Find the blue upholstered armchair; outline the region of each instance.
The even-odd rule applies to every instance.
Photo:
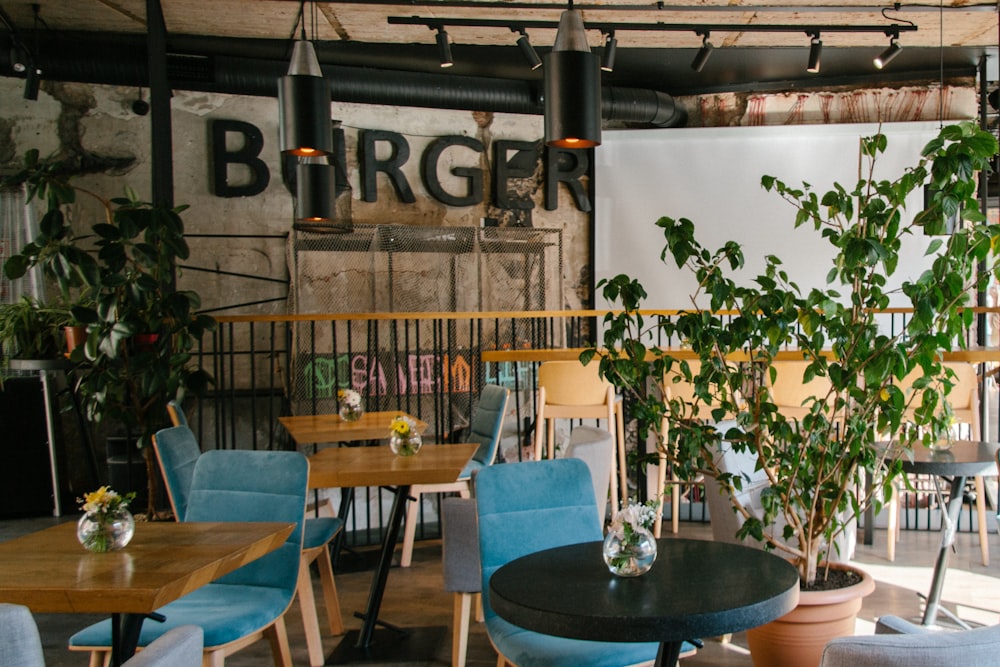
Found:
[[[487,630],[491,643],[504,660],[519,667],[618,667],[655,660],[658,648],[658,643],[613,643],[578,640],[545,635],[516,626],[499,617],[489,605],[489,579],[495,571],[508,562],[527,554],[559,546],[603,539],[590,470],[580,459],[556,459],[491,466],[481,470],[475,479],[482,573],[483,608]]]
[[[137,645],[147,646],[172,628],[189,624],[199,625],[204,633],[205,660],[221,666],[224,657],[263,637],[270,639],[276,665],[291,666],[291,660],[283,617],[292,601],[299,577],[308,471],[308,462],[302,454],[294,452],[221,450],[205,452],[196,460],[190,486],[185,521],[249,521],[295,523],[296,528],[278,549],[158,609],[166,619],[163,623],[145,622]],[[102,653],[111,651],[111,622],[103,620],[70,637],[70,649]]]

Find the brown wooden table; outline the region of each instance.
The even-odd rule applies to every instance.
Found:
[[[444,634],[445,628],[398,628],[378,620],[379,612],[400,528],[412,484],[453,483],[478,447],[474,444],[455,444],[441,445],[425,444],[416,455],[406,457],[395,455],[388,446],[327,448],[310,457],[309,488],[389,486],[395,495],[383,539],[377,570],[373,577],[360,631],[349,632],[328,660],[327,664],[364,661],[390,661],[405,656],[412,659],[431,659]],[[375,632],[376,624],[386,627],[385,631]]]
[[[207,522],[203,523],[138,522],[132,540],[123,550],[107,553],[93,553],[84,549],[76,538],[76,522],[68,522],[38,532],[0,543],[0,601],[25,605],[34,612],[111,614],[113,620],[112,663],[118,665],[133,654],[144,617],[170,602],[276,549],[284,543],[294,526],[282,523]]]
[[[393,418],[403,415],[415,420],[417,433],[424,434],[427,423],[401,411],[382,411],[380,412],[365,412],[358,421],[351,422],[345,421],[337,414],[324,414],[278,417],[279,421],[286,429],[298,445],[338,442],[354,442],[387,438],[390,432],[390,424]]]

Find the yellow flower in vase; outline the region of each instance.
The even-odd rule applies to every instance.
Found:
[[[416,422],[411,418],[404,415],[399,415],[392,420],[390,424],[390,432],[389,443],[390,447],[395,454],[402,456],[410,456],[416,454],[422,445],[422,440],[420,435],[416,429]]]

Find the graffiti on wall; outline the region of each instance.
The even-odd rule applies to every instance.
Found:
[[[466,356],[460,354],[454,356],[429,353],[410,353],[399,361],[360,353],[331,356],[315,355],[303,365],[302,378],[307,398],[326,399],[335,398],[337,389],[350,387],[362,394],[386,394],[411,395],[468,392],[472,385],[472,368]]]

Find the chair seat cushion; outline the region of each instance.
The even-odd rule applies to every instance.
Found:
[[[145,646],[173,628],[188,624],[200,626],[204,632],[204,647],[209,648],[223,645],[264,628],[281,615],[290,604],[293,592],[276,588],[244,585],[213,584],[204,586],[157,610],[166,617],[166,621],[162,623],[147,619],[143,624],[138,646]],[[68,642],[71,647],[111,647],[111,624],[109,619],[94,624],[73,635]]]
[[[335,517],[317,517],[305,519],[304,525],[303,549],[308,549],[324,545],[330,542],[333,538],[343,527],[343,522],[341,518]]]
[[[460,481],[466,481],[470,480],[475,472],[485,467],[486,464],[471,458],[468,463],[464,467],[457,479]]]
[[[563,638],[529,631],[495,616],[487,620],[486,625],[490,639],[501,653],[519,667],[579,667],[583,665],[590,667],[621,667],[655,661],[659,647],[658,643],[637,643],[601,642]],[[685,642],[682,652],[686,652],[695,648]]]

